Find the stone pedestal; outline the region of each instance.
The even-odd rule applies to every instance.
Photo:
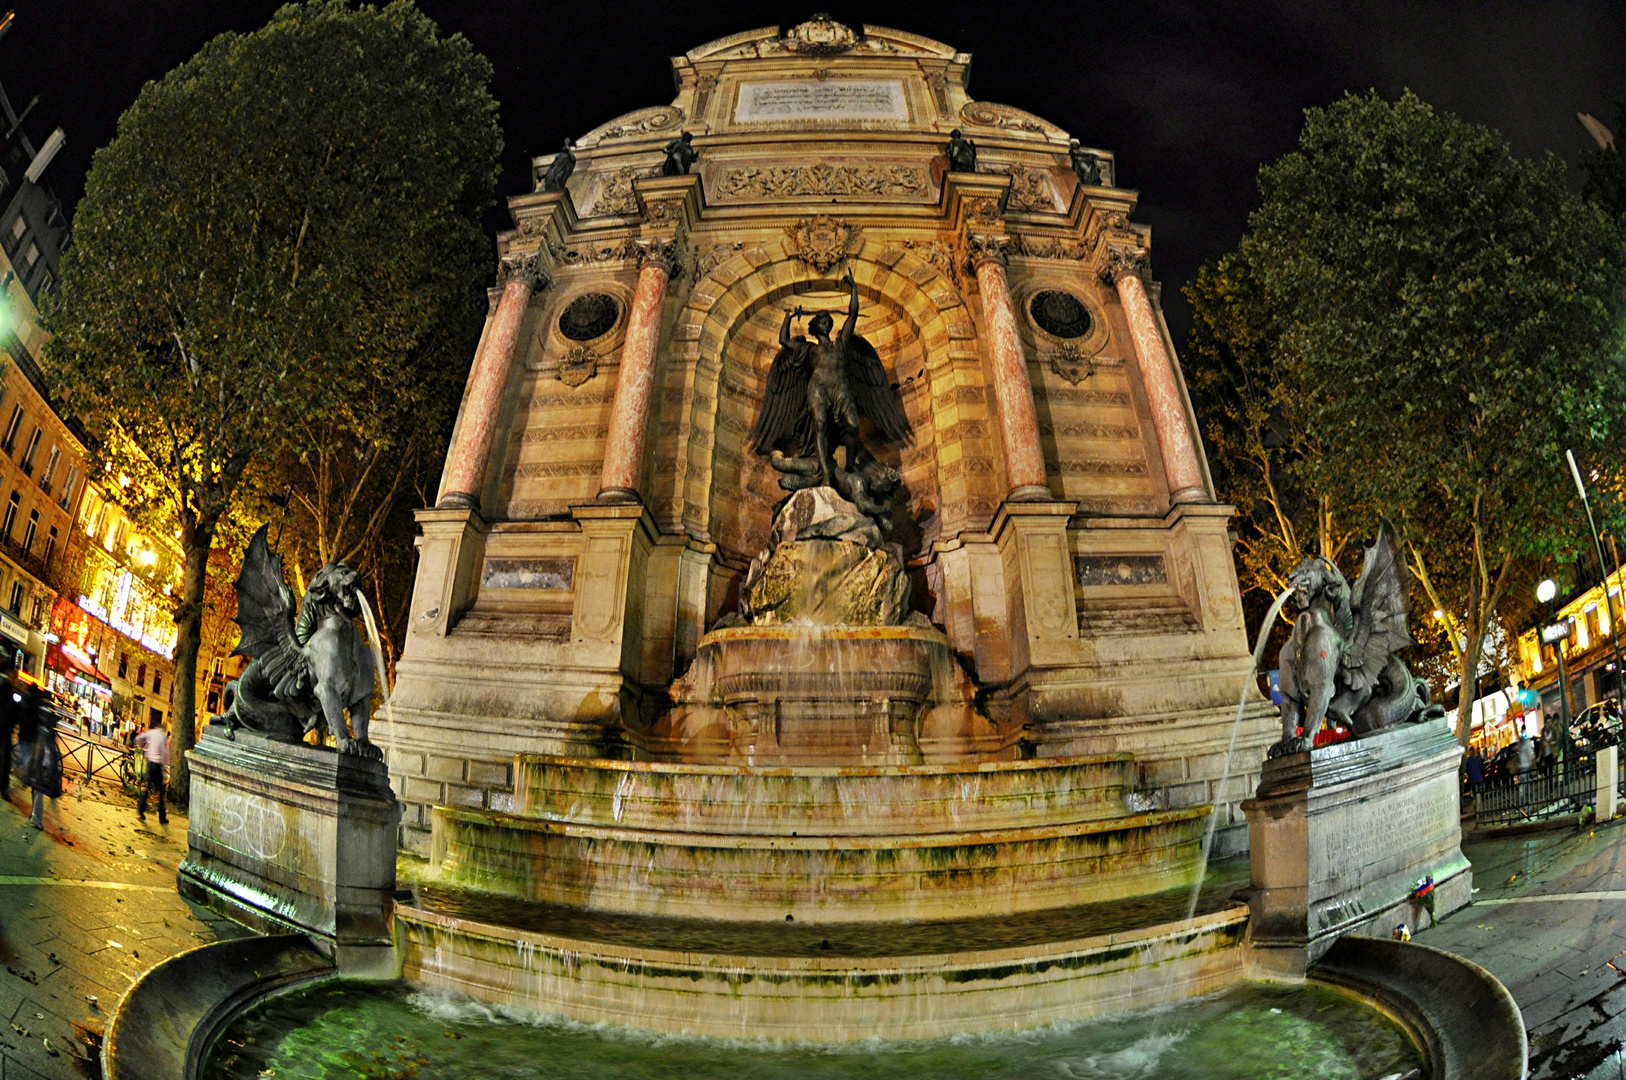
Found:
[[[306,745],[281,743],[241,730],[228,740],[221,725],[211,724],[188,758],[191,770],[189,853],[178,874],[181,894],[262,932],[304,931],[349,974],[392,976],[394,961],[390,921],[395,883],[395,848],[400,809],[391,791],[385,765]]]
[[[1390,937],[1401,924],[1415,930],[1467,904],[1472,897],[1471,868],[1461,851],[1458,780],[1461,751],[1447,722],[1434,721],[1390,729],[1365,737],[1266,762],[1256,796],[1242,804],[1249,825],[1252,878],[1251,960],[1260,976],[1297,978],[1343,934]],[[1413,898],[1415,883],[1431,876],[1436,884],[1429,899]]]

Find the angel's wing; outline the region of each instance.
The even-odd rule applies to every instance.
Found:
[[[249,543],[235,587],[238,603],[234,621],[240,626],[240,642],[231,654],[248,656],[259,661],[268,680],[279,699],[298,692],[310,684],[308,665],[294,635],[294,605],[292,593],[284,582],[282,558],[271,553],[266,540],[268,525],[262,524]]]
[[[1367,549],[1360,577],[1351,595],[1353,631],[1343,659],[1345,667],[1357,668],[1375,681],[1391,654],[1414,643],[1407,626],[1409,581],[1404,554],[1392,525],[1386,518],[1381,518],[1379,533],[1373,545]]]
[[[845,356],[845,369],[852,398],[860,413],[871,421],[880,437],[887,442],[911,442],[911,429],[887,377],[879,356],[873,346],[863,337],[855,335],[850,339]]]
[[[760,454],[766,454],[786,443],[792,444],[798,455],[809,454],[812,441],[811,415],[807,403],[807,389],[811,374],[810,343],[799,338],[779,351],[769,369],[765,396],[760,413],[747,439],[748,444]]]

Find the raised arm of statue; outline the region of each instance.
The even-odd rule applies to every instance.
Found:
[[[844,279],[849,284],[850,290],[850,298],[847,318],[840,332],[839,339],[842,343],[850,342],[855,333],[857,316],[859,309],[859,297],[856,282],[849,267]]]
[[[787,312],[784,318],[779,335],[779,343],[782,348],[788,348],[792,343],[791,327],[793,319],[803,314],[802,308],[798,306],[792,311]]]

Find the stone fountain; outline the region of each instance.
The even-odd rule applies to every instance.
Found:
[[[1244,806],[1276,720],[1253,685],[1225,525],[1149,271],[1149,232],[1130,221],[1137,194],[1115,186],[1112,156],[1010,106],[972,99],[968,57],[940,42],[825,19],[740,34],[686,52],[672,104],[639,109],[538,160],[536,191],[511,198],[497,285],[434,507],[420,511],[419,567],[390,714],[372,724],[403,812],[399,838],[410,880],[378,890],[401,978],[477,1000],[660,1032],[823,1041],[929,1038],[1034,1027],[1164,1004],[1241,984],[1251,973],[1363,994],[1393,1017],[1433,1016],[1380,970],[1482,988],[1483,1015],[1513,1009],[1504,990],[1446,956],[1400,962],[1332,941],[1351,929],[1383,933],[1419,866],[1467,887],[1449,822],[1363,878],[1294,879],[1294,861],[1323,868],[1349,778],[1405,802],[1405,776],[1389,766],[1422,753],[1433,794],[1450,755],[1429,726],[1314,752],[1291,746],[1247,808],[1271,853],[1251,912],[1204,857],[1250,846]],[[1267,925],[1279,947],[1262,966],[1249,947]],[[314,970],[293,941],[284,971]]]

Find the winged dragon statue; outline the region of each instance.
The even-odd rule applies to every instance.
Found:
[[[358,588],[360,574],[344,562],[330,562],[317,573],[296,609],[293,594],[283,577],[283,559],[271,552],[266,540],[267,525],[260,526],[249,543],[235,587],[240,641],[232,654],[252,657],[242,675],[226,687],[225,716],[230,735],[241,727],[286,741],[297,741],[324,719],[339,752],[378,760],[383,754],[367,740],[375,661],[355,623],[364,602]]]
[[[1427,680],[1413,677],[1395,652],[1415,643],[1407,630],[1408,584],[1405,557],[1392,524],[1385,517],[1373,545],[1366,549],[1362,572],[1353,590],[1333,562],[1319,556],[1304,560],[1293,571],[1288,581],[1300,613],[1290,636],[1279,655],[1283,738],[1267,752],[1271,758],[1310,749],[1324,719],[1332,718],[1356,736],[1401,723],[1443,717],[1443,709],[1431,703]]]
[[[763,406],[747,442],[781,473],[780,486],[788,492],[819,485],[836,489],[868,515],[884,520],[901,479],[896,471],[880,463],[863,443],[860,421],[868,419],[878,439],[894,443],[910,441],[910,429],[875,347],[855,332],[860,298],[850,269],[843,279],[851,290],[846,322],[833,338],[834,320],[829,312],[814,313],[807,326],[812,337],[792,336],[793,321],[805,314],[800,306],[785,315],[779,335],[780,349],[770,367]],[[844,448],[845,462],[838,467],[835,450]]]

